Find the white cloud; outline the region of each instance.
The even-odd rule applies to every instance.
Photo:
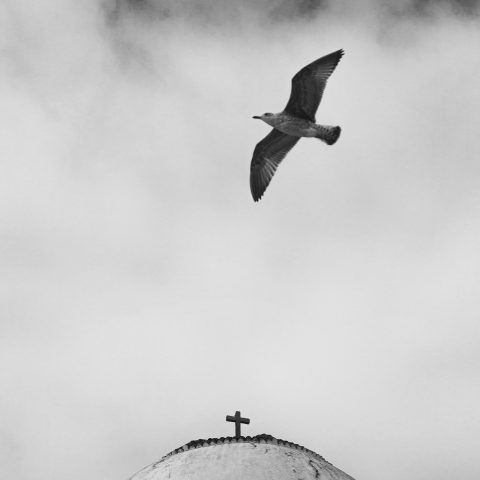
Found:
[[[477,132],[479,99],[476,20],[443,15],[420,19],[381,16],[373,8],[344,17],[334,8],[310,21],[254,23],[256,4],[241,4],[237,28],[221,22],[197,24],[188,16],[149,20],[130,11],[109,24],[99,3],[28,2],[7,3],[3,11],[1,145],[2,170],[0,196],[1,328],[2,394],[0,405],[6,419],[0,440],[4,473],[15,478],[122,478],[192,438],[226,435],[232,430],[222,417],[238,408],[253,419],[247,433],[269,433],[306,445],[358,478],[450,478],[453,468],[437,459],[455,457],[455,475],[477,479],[478,384],[478,327],[479,213]],[[286,157],[261,203],[253,204],[248,188],[249,160],[255,144],[269,130],[249,118],[255,113],[283,108],[289,92],[289,77],[306,62],[343,46],[347,53],[330,81],[318,118],[343,127],[342,139],[333,147],[305,139]]]

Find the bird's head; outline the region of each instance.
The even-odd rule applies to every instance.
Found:
[[[267,124],[272,125],[276,118],[276,114],[272,113],[264,113],[264,114],[257,116],[253,116],[252,118],[256,119],[260,119],[267,123]]]

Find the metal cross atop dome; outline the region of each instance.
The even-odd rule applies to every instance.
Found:
[[[241,423],[247,424],[251,423],[249,418],[242,418],[240,412],[241,411],[236,411],[235,415],[233,416],[227,415],[226,417],[226,421],[229,422],[234,422],[235,424],[235,437],[239,438],[241,435]]]

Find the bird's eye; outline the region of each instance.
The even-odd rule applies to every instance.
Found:
[[[272,113],[265,113],[265,116],[272,116]]]

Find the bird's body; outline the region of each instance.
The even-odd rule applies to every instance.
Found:
[[[306,119],[290,115],[284,111],[279,113],[273,114],[261,119],[277,130],[288,135],[299,137],[313,137],[318,138],[324,141],[328,144],[334,143],[338,138],[335,134],[335,129],[339,129],[341,127],[336,127],[316,124],[316,123]]]
[[[284,110],[278,113],[266,113],[260,116],[252,117],[262,120],[274,128],[255,148],[251,164],[250,183],[252,195],[256,202],[260,199],[270,182],[279,164],[298,141],[302,137],[312,137],[320,139],[329,145],[333,144],[338,140],[341,130],[339,126],[320,125],[315,123],[315,114],[322,97],[326,82],[338,63],[343,54],[343,50],[338,50],[315,61],[300,70],[292,79],[292,88],[290,98]]]
[[[283,112],[272,115],[263,119],[267,124],[286,134],[301,137],[314,137],[317,133],[316,124],[306,119],[295,117]]]
[[[316,124],[308,120],[290,115],[284,112],[281,112],[264,118],[262,119],[269,125],[286,134],[301,137],[314,137],[316,134]]]

